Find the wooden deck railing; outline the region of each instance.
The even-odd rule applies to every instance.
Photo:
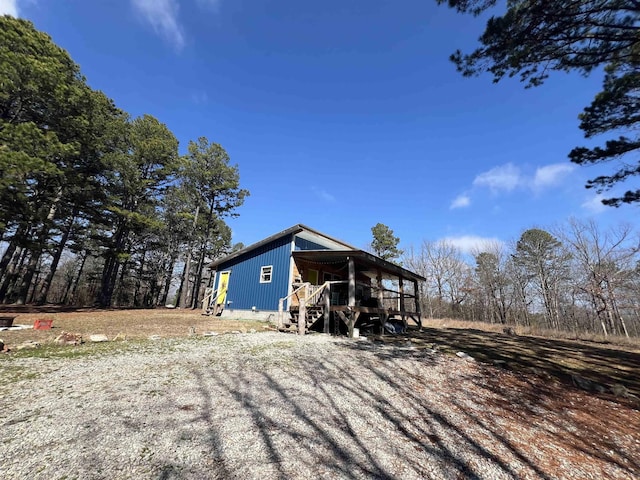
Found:
[[[204,297],[202,301],[202,314],[205,315],[209,315],[210,313],[210,307],[211,299],[215,297],[218,293],[218,289],[206,288]]]
[[[377,295],[371,297],[377,299],[377,306],[366,306],[358,304],[350,305],[341,303],[336,305],[331,303],[330,295],[325,295],[322,302],[325,316],[325,333],[329,333],[329,315],[335,313],[347,324],[351,335],[355,322],[360,314],[376,315],[382,326],[388,317],[399,316],[405,324],[407,319],[413,319],[417,325],[421,327],[420,313],[419,308],[407,308],[405,303],[416,298],[415,293],[363,284],[359,284]],[[334,284],[345,284],[347,281],[328,281],[320,285],[313,285],[309,282],[304,282],[290,294],[280,299],[278,305],[278,329],[284,328],[284,302],[296,295],[299,299],[298,324],[298,333],[302,335],[306,332],[307,316],[307,307],[314,305],[319,305],[322,294]]]
[[[285,297],[279,299],[278,306],[278,329],[284,328],[284,304],[285,300],[289,299],[296,295],[301,291],[305,292],[300,299],[298,321],[298,332],[301,336],[305,333],[306,325],[306,309],[308,305],[315,304],[319,300],[320,294],[324,292],[326,288],[330,288],[330,284],[338,282],[334,282],[328,281],[316,287],[309,282],[304,282],[301,286]]]

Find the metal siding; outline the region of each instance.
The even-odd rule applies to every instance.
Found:
[[[289,281],[291,248],[291,236],[285,236],[228,262],[221,264],[217,267],[217,272],[231,271],[227,296],[227,309],[249,310],[254,306],[259,310],[277,310],[279,299],[287,295]],[[273,265],[272,281],[268,283],[260,283],[260,271],[262,266]]]
[[[330,248],[318,244],[309,240],[297,237],[295,239],[295,250],[327,250]]]

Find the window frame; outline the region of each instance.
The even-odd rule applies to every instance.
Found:
[[[268,283],[272,283],[273,275],[273,265],[263,265],[265,266],[261,266],[260,272],[259,283],[264,284]],[[268,274],[268,280],[264,279]],[[267,274],[267,270],[268,268],[268,272]]]

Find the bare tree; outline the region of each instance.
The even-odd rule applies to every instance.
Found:
[[[506,324],[510,313],[511,307],[514,302],[514,295],[509,275],[507,273],[507,257],[506,253],[500,244],[495,243],[485,250],[475,253],[476,266],[475,271],[475,276],[478,287],[477,291],[484,306],[484,313],[485,319],[492,323],[497,323]]]
[[[576,219],[570,219],[564,232],[559,233],[565,244],[571,246],[573,259],[578,273],[578,285],[586,300],[593,308],[605,336],[609,334],[622,334],[630,336],[620,308],[620,301],[626,286],[635,275],[635,267],[640,249],[638,239],[632,235],[632,228],[627,224],[603,232],[594,221],[583,222]]]
[[[445,241],[430,242],[424,240],[418,252],[411,248],[403,258],[403,264],[426,278],[426,282],[421,287],[421,296],[423,304],[423,312],[427,313],[429,317],[434,318],[446,316],[462,316],[464,303],[471,288],[471,269],[465,262],[459,249]]]
[[[509,255],[505,267],[505,274],[508,276],[512,291],[513,299],[513,305],[512,307],[514,319],[514,323],[518,325],[531,326],[531,318],[530,311],[533,301],[531,278],[526,268],[515,260],[513,255]],[[515,246],[512,246],[509,251],[515,250]]]
[[[429,267],[428,260],[425,254],[424,243],[418,251],[412,246],[405,250],[402,259],[402,264],[408,269],[421,275],[426,278],[428,278],[429,272]],[[430,291],[428,287],[428,281],[418,283],[418,291],[421,304],[421,309],[423,313],[428,313],[429,318],[433,318],[433,311],[432,304],[433,300],[430,295]]]

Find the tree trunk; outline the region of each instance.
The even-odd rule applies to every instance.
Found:
[[[215,201],[211,201],[209,210],[204,238],[201,245],[201,249],[199,257],[195,281],[194,282],[192,298],[192,308],[195,309],[198,307],[198,303],[200,299],[200,295],[202,278],[202,272],[203,272],[207,246],[211,233],[213,221],[214,213]]]
[[[196,275],[193,286],[191,300],[192,298],[192,308],[196,309],[200,300],[200,296],[202,289],[202,275],[204,268],[204,263],[206,251],[207,240],[208,236],[207,236],[202,244],[198,262],[197,267]]]
[[[178,256],[172,253],[170,259],[169,265],[167,270],[167,274],[165,278],[164,285],[162,292],[162,296],[159,305],[163,306],[167,304],[167,299],[171,284],[174,266]]]
[[[192,309],[197,309],[200,298],[199,297],[201,289],[202,275],[203,266],[204,260],[204,248],[203,248],[198,260],[194,282],[191,291],[191,298],[190,305]]]
[[[601,317],[600,320],[600,321],[602,328],[605,339],[606,338],[608,337],[608,334],[606,326],[604,320],[603,321]]]
[[[189,248],[183,271],[183,277],[182,277],[179,295],[180,295],[179,308],[187,308],[188,297],[190,290],[189,286],[190,282],[189,278],[190,276],[191,252],[191,248]]]
[[[39,247],[38,250],[30,252],[29,259],[27,263],[26,268],[18,285],[16,303],[19,304],[26,304],[29,290],[40,258],[41,252]]]
[[[113,293],[118,272],[119,265],[112,251],[105,260],[101,282],[100,291],[98,297],[98,302],[102,308],[111,306]]]
[[[36,302],[39,305],[46,303],[48,293],[54,276],[57,270],[58,265],[72,229],[75,218],[75,213],[72,214],[68,223],[67,224],[53,257],[49,272],[46,277],[39,292]]]
[[[76,276],[74,280],[73,285],[71,292],[70,304],[74,304],[80,279],[84,269],[85,264],[87,259],[90,255],[90,251],[86,251],[84,255]],[[66,294],[64,298],[66,299]],[[66,300],[64,302],[66,305]]]
[[[0,302],[4,303],[4,302],[9,286],[14,279],[18,259],[21,255],[21,249],[18,249],[16,242],[11,242],[2,258],[3,268],[2,283],[0,286]]]
[[[10,242],[5,251],[0,262],[0,279],[4,279],[7,272],[7,268],[12,259],[14,254],[18,247],[18,241],[17,243],[14,236],[14,239]],[[2,301],[2,298],[0,298],[0,301]]]
[[[183,266],[182,272],[180,278],[180,283],[178,289],[176,293],[175,305],[176,307],[180,307],[184,293],[185,289],[186,289],[185,284],[185,278],[187,266],[186,263]]]
[[[609,296],[609,300],[611,304],[613,314],[615,319],[617,319],[620,324],[621,329],[623,334],[629,339],[629,334],[625,323],[622,315],[618,307],[618,303],[614,289],[608,280],[607,285]]]
[[[32,304],[34,300],[42,272],[43,264],[42,256],[41,255],[36,266],[36,270],[35,277],[30,284],[32,284],[30,293],[28,293],[27,298],[27,302],[25,303]]]
[[[2,257],[0,261],[0,279],[2,283],[0,286],[0,303],[4,303],[6,294],[10,284],[13,280],[16,270],[17,263],[23,249],[18,247],[24,244],[29,229],[27,224],[20,224]]]
[[[50,227],[55,216],[58,204],[62,194],[62,187],[58,187],[56,196],[52,201],[47,215],[37,232],[34,236],[35,238],[34,244],[37,248],[30,248],[31,255],[25,272],[22,278],[18,292],[17,303],[27,303],[29,290],[38,265],[46,246],[47,242],[50,237]]]
[[[120,261],[117,256],[123,252],[123,248],[128,232],[124,227],[119,227],[115,237],[114,244],[110,252],[107,253],[101,281],[100,291],[98,297],[98,302],[100,306],[105,308],[111,306],[113,296],[120,266]]]
[[[142,281],[145,264],[147,251],[145,249],[142,256],[139,267],[136,281],[136,285],[133,298],[133,305],[137,307],[141,306],[140,305],[139,300],[140,291],[142,286]]]
[[[183,271],[183,277],[181,281],[180,292],[180,297],[179,308],[187,308],[187,305],[191,306],[191,303],[188,303],[190,290],[189,286],[190,282],[190,278],[191,260],[193,244],[192,240],[189,241],[187,257],[185,264],[185,267]],[[193,235],[195,235],[197,225],[197,221],[199,214],[199,206],[197,206],[194,217],[193,228]]]
[[[120,307],[123,306],[131,306],[132,304],[129,295],[123,295],[123,287],[125,278],[129,272],[130,259],[128,259],[120,265],[119,273],[114,287],[114,291],[113,298],[115,298],[116,306]],[[130,250],[125,253],[130,254]]]
[[[66,305],[67,303],[68,298],[72,288],[74,279],[73,277],[69,278],[68,278],[64,291],[63,297],[60,301],[61,304]]]

